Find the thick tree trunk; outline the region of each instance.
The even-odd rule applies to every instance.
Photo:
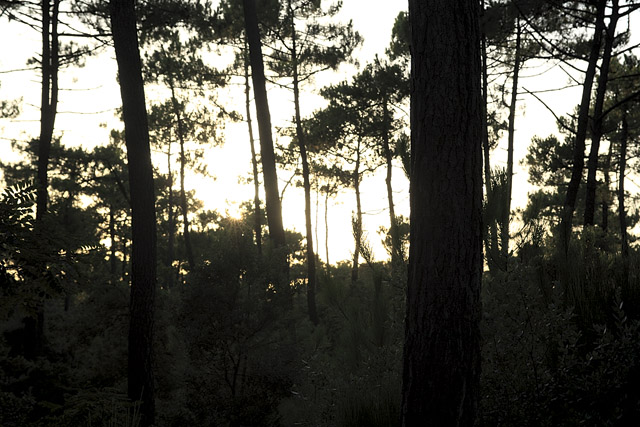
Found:
[[[575,137],[573,149],[573,164],[570,182],[568,185],[563,211],[561,225],[563,251],[567,254],[572,231],[573,214],[575,210],[576,201],[584,167],[584,158],[585,144],[589,119],[589,115],[591,96],[593,83],[597,68],[597,63],[599,58],[603,31],[605,26],[604,21],[606,5],[606,0],[599,0],[597,4],[596,19],[595,28],[591,44],[591,48],[588,65],[585,75],[585,79],[583,83],[583,89],[578,118],[578,126]]]
[[[600,142],[602,135],[602,116],[612,52],[618,18],[618,0],[613,0],[613,6],[609,20],[609,24],[605,29],[606,34],[602,58],[602,63],[600,67],[600,73],[598,77],[598,84],[593,114],[592,138],[587,167],[588,171],[587,178],[587,185],[585,202],[584,225],[594,225],[595,203],[597,182],[596,177],[598,166],[598,161]]]
[[[627,225],[625,205],[625,189],[624,185],[626,169],[628,134],[627,111],[625,110],[622,117],[622,122],[621,143],[619,165],[618,196],[618,210],[621,238],[621,251],[622,255],[625,260],[628,258],[629,250],[628,246]]]
[[[302,127],[300,108],[299,89],[298,70],[296,46],[296,34],[294,16],[291,6],[291,1],[289,1],[288,6],[291,17],[292,59],[293,84],[295,115],[296,135],[300,152],[302,167],[303,183],[305,202],[305,216],[307,268],[308,283],[307,284],[307,294],[308,312],[310,320],[317,326],[318,320],[315,297],[316,289],[316,261],[314,253],[312,221],[311,220],[311,194],[310,173],[304,131]]]
[[[403,379],[402,426],[470,426],[474,425],[479,395],[480,351],[480,290],[482,267],[482,162],[481,158],[482,128],[480,44],[478,18],[479,2],[462,0],[411,0],[409,4],[412,55],[411,124],[411,232]]]
[[[279,260],[283,276],[282,281],[287,276],[288,263],[285,245],[285,236],[282,218],[281,204],[279,196],[274,149],[273,145],[269,107],[268,103],[261,47],[256,8],[256,0],[243,0],[246,33],[249,46],[252,75],[260,142],[265,192],[267,219],[269,230],[269,236],[277,250],[283,251]],[[288,287],[288,282],[280,285]]]
[[[251,157],[254,187],[254,230],[257,249],[259,254],[262,254],[262,223],[259,192],[259,178],[257,156],[256,158],[255,141],[253,131],[251,114],[249,72],[249,59],[245,53],[244,64],[245,90],[245,99],[246,115],[251,153]],[[245,50],[248,50],[247,43],[245,39]]]
[[[510,233],[511,204],[512,200],[513,173],[514,155],[515,118],[517,103],[519,72],[521,68],[521,30],[519,18],[516,18],[516,39],[514,64],[512,82],[511,99],[509,107],[508,129],[507,166],[506,187],[506,196],[503,207],[501,229],[501,255],[505,270],[508,270],[509,247]]]
[[[142,400],[140,411],[142,427],[154,425],[155,410],[152,348],[156,283],[156,225],[153,174],[150,152],[147,116],[135,17],[134,0],[110,0],[111,24],[118,68],[123,108],[132,210],[132,274],[130,308],[130,322],[128,342],[128,397],[134,401]]]

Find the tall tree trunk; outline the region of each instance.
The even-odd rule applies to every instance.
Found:
[[[290,0],[287,5],[291,16],[291,34],[292,44],[291,57],[293,77],[293,84],[296,130],[296,135],[300,152],[302,167],[303,183],[305,202],[305,216],[307,264],[307,273],[308,277],[307,292],[308,313],[311,321],[316,325],[318,324],[318,318],[315,298],[316,288],[316,261],[314,253],[312,221],[311,220],[311,194],[310,173],[304,131],[302,127],[300,108],[298,67],[297,58],[296,33],[294,15]]]
[[[602,135],[602,116],[612,52],[618,18],[618,0],[613,0],[612,5],[612,11],[609,20],[609,24],[605,29],[605,40],[600,71],[593,114],[592,138],[587,167],[588,171],[587,178],[587,186],[585,203],[584,226],[594,225],[595,203],[597,182],[596,177],[598,166],[598,161],[600,142]]]
[[[392,269],[395,270],[399,263],[403,261],[403,257],[401,251],[401,247],[397,223],[397,218],[395,214],[392,186],[392,161],[393,157],[390,145],[390,130],[388,104],[388,98],[385,92],[383,99],[383,147],[386,165],[386,174],[385,181],[387,193],[390,221],[390,231],[392,248]]]
[[[503,207],[501,229],[501,256],[503,260],[505,271],[508,270],[509,249],[511,208],[512,197],[513,175],[515,124],[515,118],[517,102],[519,73],[521,68],[521,29],[519,17],[516,17],[516,39],[514,64],[512,82],[511,99],[509,107],[508,128],[507,168],[506,185],[506,196]]]
[[[569,244],[572,232],[573,215],[584,167],[584,155],[589,117],[591,94],[599,57],[603,31],[605,26],[604,22],[606,5],[606,0],[598,0],[596,14],[596,20],[587,69],[585,75],[585,79],[583,83],[583,89],[578,118],[578,126],[575,137],[573,149],[573,166],[570,181],[568,185],[563,211],[560,229],[562,234],[562,243],[565,254],[568,254]]]
[[[38,163],[37,178],[38,184],[36,206],[36,220],[40,221],[44,216],[47,209],[48,197],[48,168],[57,109],[58,95],[59,44],[57,30],[59,7],[59,0],[53,0],[53,6],[49,0],[42,0],[42,56],[41,60],[42,80],[41,105],[40,133],[38,149]]]
[[[57,30],[59,7],[59,0],[53,0],[53,6],[49,0],[43,0],[41,5],[42,19],[42,52],[41,65],[42,77],[41,102],[40,135],[38,147],[36,206],[36,227],[41,228],[43,219],[47,210],[48,198],[48,170],[58,99],[58,77],[59,59],[58,34]],[[42,353],[44,336],[44,301],[40,300],[37,304],[34,315],[24,318],[24,356],[28,359],[34,359]],[[43,265],[39,267],[43,269],[47,267]],[[43,293],[40,298],[45,298]]]
[[[329,274],[329,268],[330,264],[329,257],[329,234],[328,211],[329,189],[329,187],[327,184],[327,191],[325,195],[324,213],[325,231],[325,246],[326,260],[325,258],[327,275]]]
[[[353,182],[356,198],[356,215],[355,219],[352,219],[353,223],[353,231],[355,243],[351,275],[351,284],[353,285],[357,282],[359,275],[359,254],[360,256],[362,237],[363,233],[361,199],[360,190],[360,148],[361,142],[358,138],[357,148],[355,168],[353,172]]]
[[[175,282],[175,277],[173,263],[175,256],[175,221],[174,210],[173,187],[173,174],[171,162],[171,144],[169,141],[167,155],[168,179],[168,198],[167,202],[168,206],[168,243],[166,265],[169,272],[169,276],[167,279],[168,286],[173,286]]]
[[[279,197],[277,177],[269,108],[266,90],[266,86],[256,8],[256,0],[243,0],[246,35],[248,41],[257,118],[258,123],[265,192],[267,219],[269,230],[269,236],[276,249],[282,250],[281,268],[285,270],[284,274],[288,269],[287,255],[285,252],[285,236],[282,218],[281,203]]]
[[[486,198],[485,200],[487,207],[493,199],[491,175],[490,153],[490,149],[488,129],[488,114],[487,110],[488,102],[488,73],[487,64],[486,35],[483,28],[481,36],[482,74],[482,129],[484,178],[484,182],[486,193]],[[496,254],[499,246],[498,241],[497,228],[495,218],[491,218],[488,231],[489,235],[485,243],[485,257],[489,268],[492,272],[496,266]],[[484,0],[481,1],[481,13],[484,13]]]
[[[195,266],[195,262],[190,236],[190,225],[188,215],[188,207],[185,186],[185,169],[186,165],[185,144],[185,132],[183,120],[180,109],[181,107],[176,96],[173,78],[169,77],[169,83],[171,94],[172,105],[176,119],[178,140],[180,147],[180,204],[183,220],[183,234],[184,238],[186,255],[189,268],[192,272]]]
[[[621,252],[624,259],[627,260],[629,252],[628,244],[627,227],[625,204],[625,189],[624,185],[626,169],[628,136],[628,127],[626,106],[623,112],[622,121],[621,143],[619,165],[618,196],[618,210],[621,238]]]
[[[479,2],[462,0],[409,0],[409,16],[411,29],[412,65],[411,111],[410,252],[403,376],[402,426],[474,426],[479,395],[480,349],[480,291],[482,267],[482,162],[481,158],[482,127],[480,43],[478,12]]]
[[[152,426],[155,420],[155,402],[152,349],[156,284],[156,224],[153,173],[151,161],[145,96],[141,70],[141,62],[138,44],[134,0],[110,0],[111,25],[117,62],[123,109],[128,162],[132,217],[132,277],[130,299],[130,322],[128,342],[128,396],[133,401],[142,400],[140,410],[142,426]]]
[[[259,254],[262,254],[262,223],[259,192],[259,178],[257,156],[256,158],[255,142],[252,125],[250,97],[249,68],[249,59],[246,53],[244,59],[245,94],[245,101],[247,124],[248,128],[251,153],[251,157],[254,187],[254,230],[257,249]],[[245,37],[245,51],[248,51],[247,41]]]
[[[610,171],[611,167],[611,163],[613,152],[613,143],[610,142],[603,170],[605,189],[607,196],[603,198],[601,203],[602,207],[602,227],[603,231],[607,231],[608,227],[609,207],[609,199],[608,195],[610,191],[611,185]]]

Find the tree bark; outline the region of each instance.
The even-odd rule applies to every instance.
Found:
[[[573,166],[570,181],[568,185],[563,211],[561,223],[562,243],[565,254],[568,254],[569,244],[572,232],[573,215],[584,167],[584,158],[585,144],[589,119],[589,114],[591,94],[599,57],[603,31],[605,26],[604,21],[606,4],[606,0],[599,0],[597,4],[595,28],[592,41],[588,64],[583,85],[583,89],[578,118],[578,126],[574,142],[573,153]]]
[[[249,50],[257,118],[258,123],[265,192],[267,219],[269,230],[269,236],[275,247],[283,252],[280,260],[282,272],[286,275],[288,270],[287,254],[285,252],[285,235],[283,226],[281,205],[279,194],[270,117],[261,47],[256,8],[256,0],[243,0],[246,33],[249,46]]]
[[[142,427],[154,425],[155,413],[153,363],[152,349],[156,284],[156,222],[152,164],[151,163],[147,117],[136,26],[134,0],[111,0],[110,5],[111,24],[117,62],[122,99],[128,162],[132,215],[132,253],[130,311],[130,322],[128,342],[128,396],[133,401],[142,400],[140,410]]]
[[[37,178],[38,184],[36,200],[36,220],[41,221],[47,209],[48,197],[48,168],[54,127],[57,110],[58,94],[59,43],[57,29],[59,6],[59,0],[53,0],[53,11],[51,11],[51,2],[47,0],[42,0],[42,56],[41,60],[42,80],[41,105],[40,133],[38,149],[38,159]]]
[[[511,101],[509,107],[508,130],[507,165],[506,198],[503,207],[501,237],[501,254],[504,264],[505,271],[508,270],[509,247],[510,233],[510,225],[512,194],[514,153],[515,119],[518,90],[518,83],[521,64],[521,30],[519,18],[516,18],[516,39],[514,64],[512,82]]]
[[[604,29],[606,34],[604,46],[596,96],[593,114],[592,138],[587,167],[588,171],[587,178],[587,185],[585,202],[584,225],[594,225],[595,203],[597,182],[596,177],[598,166],[599,148],[602,135],[603,108],[605,100],[606,90],[616,28],[619,14],[618,4],[618,0],[613,0],[612,11],[609,20],[609,25]]]
[[[262,223],[259,192],[259,179],[258,166],[255,147],[255,142],[252,125],[250,97],[249,68],[249,59],[245,53],[244,60],[245,94],[245,102],[247,122],[249,137],[254,185],[254,230],[257,249],[259,254],[262,254]],[[245,37],[245,51],[248,50],[247,42]]]
[[[293,86],[295,115],[296,135],[300,152],[302,167],[303,183],[305,202],[305,216],[307,268],[308,283],[307,284],[307,300],[309,319],[317,326],[318,320],[315,297],[316,289],[316,261],[314,253],[312,221],[311,220],[311,194],[310,173],[307,154],[305,136],[302,126],[300,108],[298,70],[296,44],[296,33],[294,15],[291,5],[291,1],[289,0],[288,7],[291,18],[291,34],[292,44],[291,57],[293,76]]]
[[[390,145],[390,131],[388,102],[389,103],[386,92],[383,97],[383,147],[386,165],[386,174],[385,181],[388,201],[390,222],[390,231],[392,248],[392,269],[395,270],[398,264],[403,261],[403,258],[398,229],[393,198],[392,183],[392,161],[393,157]]]
[[[483,28],[481,35],[482,73],[482,129],[483,151],[484,183],[486,194],[485,202],[488,206],[493,199],[490,158],[490,149],[488,129],[488,114],[487,110],[488,100],[488,73],[487,64],[486,35]],[[494,271],[496,264],[496,257],[494,253],[498,248],[498,239],[496,221],[492,218],[489,224],[488,237],[485,244],[485,257],[490,271]],[[484,13],[484,0],[481,3],[481,13]]]
[[[482,128],[480,42],[478,15],[479,2],[462,0],[411,0],[409,4],[412,58],[411,97],[411,116],[410,251],[403,375],[402,426],[472,426],[475,420],[479,395],[480,351],[480,290],[482,267],[482,162],[481,158]]]
[[[49,0],[43,0],[41,5],[42,19],[42,47],[41,70],[42,74],[41,105],[40,134],[38,147],[36,203],[36,227],[41,228],[43,219],[47,210],[48,198],[48,170],[58,99],[58,86],[59,52],[57,27],[58,23],[59,0],[53,0],[53,6]],[[28,359],[34,359],[42,354],[44,337],[44,300],[39,300],[35,309],[36,313],[23,319],[25,325],[24,332],[24,356]],[[47,267],[43,265],[39,267],[43,270]],[[44,291],[40,297],[44,299]]]

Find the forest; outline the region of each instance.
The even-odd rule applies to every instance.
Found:
[[[357,58],[365,39],[340,11],[354,0],[0,0],[0,26],[23,27],[39,40],[27,63],[9,71],[0,60],[0,83],[18,72],[36,76],[39,98],[0,97],[0,427],[75,426],[145,427],[154,426],[640,426],[640,87],[640,1],[623,0],[409,0],[393,19],[391,35],[370,62]],[[118,109],[94,130],[106,140],[77,142],[60,125],[64,99],[74,93],[63,73],[78,71],[97,57],[117,68],[117,79],[104,83],[118,92]],[[241,144],[251,156],[231,160],[248,171],[241,184],[249,190],[237,214],[205,201],[213,190],[192,180],[229,173],[208,168],[207,155],[222,144]],[[384,203],[378,231],[366,226],[371,193],[362,189],[371,177],[378,177],[374,198]],[[80,105],[75,120],[79,128],[96,105]],[[342,196],[347,204],[338,222],[328,217]],[[347,260],[328,244],[331,236],[346,247]],[[529,126],[542,133],[525,140],[518,130]],[[368,19],[376,20],[373,3],[360,2]],[[553,99],[569,103],[569,112],[554,108]],[[1,39],[0,58],[15,43]],[[546,115],[525,115],[535,103]],[[25,120],[30,107],[38,111],[38,120]],[[300,219],[301,232],[286,219]],[[407,202],[399,188],[410,188]]]

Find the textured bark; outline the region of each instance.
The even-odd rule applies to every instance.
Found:
[[[403,379],[402,426],[470,426],[474,424],[479,394],[480,348],[480,287],[482,267],[482,169],[481,153],[482,131],[480,40],[478,17],[479,2],[463,0],[411,0],[409,4],[412,58],[411,97],[411,178],[410,182],[411,232]]]
[[[584,158],[585,144],[589,119],[589,113],[592,89],[597,67],[602,39],[602,34],[605,26],[604,19],[606,4],[606,0],[598,0],[597,7],[596,20],[587,69],[585,75],[585,79],[583,83],[583,89],[578,118],[578,126],[574,142],[573,153],[573,164],[571,176],[567,189],[561,224],[562,242],[564,252],[567,254],[572,231],[573,214],[575,210],[575,205],[584,167]]]
[[[257,249],[259,254],[262,254],[262,223],[259,192],[259,179],[258,164],[256,154],[251,114],[249,72],[249,60],[245,54],[244,65],[245,89],[245,99],[246,117],[249,135],[249,139],[251,152],[251,157],[254,187],[254,231]],[[248,47],[245,40],[245,50],[248,50]]]
[[[515,118],[517,103],[519,72],[521,68],[521,30],[519,18],[516,18],[516,42],[514,56],[514,62],[511,95],[511,99],[509,107],[508,128],[507,167],[506,185],[507,185],[505,203],[503,207],[501,237],[501,252],[502,260],[506,271],[508,268],[509,246],[510,234],[509,230],[510,226],[513,178],[515,123]]]
[[[136,26],[136,20],[133,0],[110,0],[111,24],[119,75],[127,151],[132,214],[132,233],[130,322],[128,342],[128,397],[134,401],[141,400],[141,426],[154,425],[155,411],[152,349],[156,284],[156,224],[152,167],[150,153],[147,115]]]
[[[609,23],[605,30],[606,34],[600,69],[600,73],[598,77],[598,84],[593,114],[594,119],[592,128],[591,147],[589,155],[587,167],[588,171],[587,180],[587,186],[585,202],[584,225],[594,225],[595,203],[597,182],[596,177],[598,166],[598,160],[600,143],[603,132],[602,127],[603,115],[602,115],[606,92],[608,77],[615,34],[619,13],[617,0],[613,0],[613,5],[609,20]]]
[[[316,326],[318,323],[318,318],[315,298],[316,288],[316,261],[314,252],[313,235],[311,216],[311,194],[310,173],[306,145],[305,134],[302,126],[300,108],[299,85],[296,43],[296,35],[294,15],[291,5],[291,1],[289,0],[288,5],[291,17],[292,63],[296,134],[301,159],[305,202],[305,216],[307,272],[307,301],[309,318]]]

